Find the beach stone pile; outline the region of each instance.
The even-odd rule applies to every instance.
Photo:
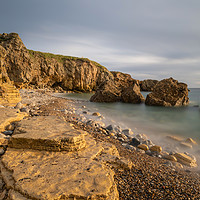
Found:
[[[5,183],[8,197],[13,200],[20,199],[96,199],[118,200],[119,196],[116,185],[114,181],[114,171],[110,168],[114,167],[129,170],[132,168],[132,163],[125,159],[120,158],[119,154],[115,146],[104,142],[97,142],[85,131],[73,128],[73,125],[56,116],[38,116],[25,119],[20,121],[15,128],[13,134],[8,143],[7,151],[3,156],[0,165],[2,178]]]

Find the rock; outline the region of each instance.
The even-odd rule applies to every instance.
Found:
[[[166,136],[166,138],[171,140],[180,142],[183,141],[183,138],[179,136],[175,136],[169,135],[170,136]]]
[[[87,107],[83,105],[82,108],[86,109],[85,108]]]
[[[98,112],[95,112],[91,115],[96,116],[100,116],[102,115]]]
[[[0,148],[0,155],[3,155],[5,151],[3,150],[5,149]]]
[[[14,124],[8,124],[10,125],[6,126],[6,130],[11,131],[13,131],[15,127]]]
[[[29,109],[25,107],[24,107],[19,110],[22,112],[24,112],[29,113]]]
[[[123,128],[122,133],[128,136],[133,135],[134,134],[130,128],[126,129],[124,129]]]
[[[105,81],[105,82],[101,84],[97,90],[97,91],[90,99],[91,102],[116,102],[121,100],[121,91],[117,88],[113,82],[109,81]]]
[[[2,108],[0,108],[0,132],[3,132],[9,124],[16,121],[20,121],[22,119],[26,116],[28,115],[25,113],[18,113],[16,109]]]
[[[149,150],[148,149],[145,153],[150,156],[152,156],[152,152]]]
[[[173,155],[177,158],[177,160],[178,162],[182,164],[186,165],[190,167],[196,167],[197,165],[196,161],[187,155],[186,155],[183,153],[177,153]]]
[[[177,162],[173,162],[173,164],[176,168],[181,169],[183,169],[183,165]]]
[[[40,116],[36,117],[33,117],[29,119],[19,122],[10,141],[8,146],[14,148],[21,148],[38,150],[55,151],[77,151],[85,147],[86,143],[85,144],[84,134],[86,134],[82,131],[78,131],[74,129],[70,125],[59,118],[55,116]]]
[[[191,138],[187,138],[185,142],[193,145],[197,145],[197,142],[195,141]]]
[[[182,142],[178,144],[183,148],[190,148],[191,150],[192,146],[192,145],[188,143],[184,142]]]
[[[88,112],[86,111],[81,112],[84,114],[88,114]]]
[[[12,136],[11,135],[13,134],[13,131],[4,131],[3,134],[6,135]]]
[[[154,145],[152,141],[150,140],[145,140],[141,143],[145,144],[150,147]]]
[[[10,33],[0,39],[0,52],[3,65],[2,67],[5,71],[7,76],[20,88],[27,87],[43,88],[47,87],[51,87],[60,90],[66,90],[90,92],[91,91],[96,90],[97,87],[106,80],[113,80],[113,75],[103,66],[97,63],[86,58],[80,58],[68,56],[54,55],[54,54],[38,52],[30,50],[26,48],[18,34],[14,33]]]
[[[140,81],[140,87],[141,91],[153,91],[154,86],[158,83],[158,80],[147,79],[147,80]]]
[[[16,109],[20,109],[24,107],[24,105],[20,102],[16,104],[18,105],[15,106]]]
[[[138,139],[134,138],[133,137],[130,143],[130,145],[137,147],[139,144],[140,146],[140,141]]]
[[[141,144],[136,147],[145,151],[149,150],[149,147],[148,146],[144,144]]]
[[[145,100],[144,99],[144,98],[140,92],[139,83],[138,81],[132,78],[131,77],[129,74],[125,74],[120,72],[112,72],[114,79],[111,81],[108,80],[101,84],[94,95],[91,97],[90,101],[97,102],[115,102],[122,101],[126,103],[140,103]]]
[[[165,79],[161,81],[158,82],[151,93],[147,95],[145,103],[146,105],[159,106],[184,106],[189,104],[188,91],[187,85],[184,83],[180,83],[172,78],[168,78],[170,79]]]
[[[136,84],[134,84],[134,85],[127,88],[124,88],[122,91],[121,96],[122,102],[129,103],[139,104],[140,103],[145,101],[145,99],[141,93],[140,90],[139,86]]]
[[[165,159],[175,162],[177,161],[176,157],[172,155],[163,155],[162,157]]]
[[[153,145],[155,146],[150,147],[150,151],[153,152],[161,153],[160,152],[162,151],[162,147],[157,145]]]
[[[108,125],[106,128],[107,130],[112,131],[114,130],[114,126],[112,125]]]

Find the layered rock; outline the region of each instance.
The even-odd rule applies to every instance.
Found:
[[[139,84],[137,80],[133,79],[129,74],[125,74],[120,72],[112,72],[114,79],[113,81],[106,81],[100,85],[95,94],[91,97],[90,101],[95,102],[116,102],[121,101],[127,103],[140,103],[145,100],[144,99],[144,98],[140,92]]]
[[[24,45],[18,34],[14,33],[7,34],[3,33],[5,34],[0,34],[0,46],[1,64],[1,68],[10,79],[12,81],[19,87],[34,87],[38,88],[49,87],[59,87],[65,90],[84,91],[91,91],[96,89],[103,81],[108,80],[113,80],[113,76],[106,68],[95,62],[85,58],[81,58],[65,56],[51,54],[49,53],[44,53],[28,50]]]
[[[145,102],[145,104],[149,105],[158,106],[184,106],[189,104],[188,91],[187,84],[183,83],[179,83],[178,81],[173,79],[174,78],[168,78],[170,79],[165,79],[161,81],[158,82],[151,93],[147,95]]]
[[[87,132],[76,129],[70,124],[55,116],[41,116],[23,120],[19,123],[8,145],[6,153],[4,154],[0,163],[1,174],[8,190],[8,195],[9,199],[45,199],[66,199],[117,200],[119,197],[116,185],[114,181],[114,172],[112,167],[130,170],[132,166],[131,162],[120,157],[116,147],[108,143],[100,142],[97,143]]]
[[[153,91],[153,89],[158,82],[158,80],[146,79],[147,80],[140,81],[140,87],[141,91]]]

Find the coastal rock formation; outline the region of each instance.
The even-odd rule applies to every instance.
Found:
[[[37,51],[28,50],[25,46],[17,33],[13,33],[7,34],[0,34],[0,74],[2,70],[5,75],[19,87],[40,88],[48,87],[59,88],[66,90],[81,91],[91,91],[96,89],[103,81],[108,80],[113,80],[113,74],[104,67],[97,63],[86,58],[81,58],[66,56],[56,55],[48,53],[36,52]]]
[[[116,185],[114,181],[114,172],[111,168],[130,170],[132,167],[132,162],[128,160],[120,158],[118,151],[114,145],[104,142],[96,142],[92,136],[85,131],[73,128],[73,125],[56,116],[39,116],[22,120],[15,129],[10,141],[6,152],[1,159],[0,166],[1,174],[8,190],[8,195],[10,199],[22,199],[26,200],[31,199],[67,199],[118,200],[119,196]]]
[[[170,79],[165,79],[161,81],[158,82],[151,93],[147,95],[145,103],[146,105],[159,106],[184,106],[189,104],[188,91],[187,84],[183,83],[179,83],[178,81],[173,79],[174,78],[168,78]]]
[[[140,86],[140,90],[143,91],[153,91],[154,86],[158,83],[158,80],[146,79],[148,80],[144,80],[139,82]]]
[[[144,98],[140,92],[139,84],[137,80],[133,79],[129,74],[125,74],[120,72],[112,72],[114,79],[113,81],[106,81],[100,85],[96,92],[90,99],[90,101],[95,102],[116,102],[121,101],[127,103],[140,103],[144,101]]]

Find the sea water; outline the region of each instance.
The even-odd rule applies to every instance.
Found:
[[[186,137],[190,137],[200,141],[200,88],[191,88],[189,94],[190,103],[188,106],[178,107],[167,107],[147,106],[143,103],[144,104],[132,104],[119,102],[111,103],[99,103],[89,102],[90,97],[94,94],[88,93],[75,93],[65,94],[66,98],[79,99],[82,105],[86,105],[86,107],[92,111],[99,112],[105,116],[108,122],[112,121],[116,124],[120,125],[123,128],[131,128],[134,132],[138,133],[142,133],[156,137],[167,135],[176,135]],[[141,92],[146,98],[147,92]]]

